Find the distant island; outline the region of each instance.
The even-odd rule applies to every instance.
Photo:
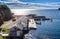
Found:
[[[57,9],[60,10],[60,8]]]

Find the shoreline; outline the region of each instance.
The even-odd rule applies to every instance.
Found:
[[[27,15],[30,14],[30,12],[35,10],[45,10],[45,9],[10,9],[12,13],[14,13],[14,15]],[[57,9],[54,9],[54,10],[57,10]],[[46,9],[46,10],[48,10]]]
[[[37,10],[35,9],[10,9],[13,14],[14,12],[14,15],[24,15],[31,14],[29,12],[33,10]]]

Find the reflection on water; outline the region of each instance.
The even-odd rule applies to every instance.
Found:
[[[45,11],[43,10],[42,11],[38,11],[38,12],[36,10],[37,14],[40,14],[41,13],[42,15],[46,15],[47,17],[52,17],[53,18],[53,22],[50,21],[41,21],[42,25],[37,25],[37,30],[31,30],[29,33],[31,33],[33,37],[33,36],[36,37],[36,39],[60,39],[60,15],[59,14],[60,14],[60,11],[57,11],[57,10],[45,10]],[[43,12],[44,11],[44,12]],[[48,15],[47,15],[48,14]]]

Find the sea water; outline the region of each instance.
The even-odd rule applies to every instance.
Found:
[[[52,23],[51,21],[41,21],[42,24],[41,25],[37,25],[37,30],[32,30],[28,33],[33,34],[31,35],[37,39],[60,39],[60,10],[54,9],[45,9],[43,10],[33,10],[30,12],[28,13],[35,14],[41,16],[46,16],[48,18],[52,18],[53,19]]]

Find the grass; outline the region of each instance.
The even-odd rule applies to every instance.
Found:
[[[16,22],[12,22],[11,20],[9,21],[5,21],[4,24],[1,25],[2,28],[7,28],[8,29],[12,26],[14,26],[12,25]]]
[[[0,34],[0,39],[4,39],[3,38]]]
[[[2,30],[4,33],[5,34],[9,33],[9,30],[6,28],[2,28]]]
[[[6,28],[1,28],[1,31],[5,32],[4,33],[4,34],[8,34],[9,32],[10,31]],[[0,35],[0,39],[3,39],[2,35]]]

